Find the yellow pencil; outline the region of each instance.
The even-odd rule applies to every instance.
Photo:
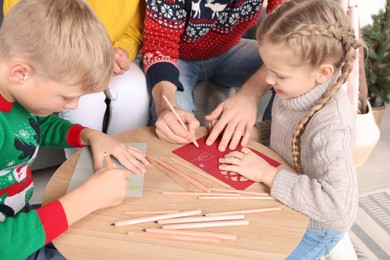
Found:
[[[172,105],[166,97],[164,94],[163,97],[166,102],[171,110],[177,118],[181,125],[188,131],[188,129],[177,113]],[[193,142],[196,147],[199,148],[199,146],[196,140],[193,141]]]

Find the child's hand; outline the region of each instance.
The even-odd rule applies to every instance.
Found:
[[[115,60],[113,72],[113,75],[120,75],[122,74],[130,68],[130,64],[128,59],[128,55],[126,51],[120,48],[116,48],[115,51]]]
[[[66,214],[69,225],[97,210],[118,205],[122,202],[126,195],[127,186],[130,176],[130,172],[125,169],[114,169],[110,170],[104,169],[97,172],[78,188],[67,194],[63,197],[60,200]]]
[[[104,151],[111,155],[115,157],[122,165],[131,171],[135,173],[146,173],[145,165],[149,165],[149,161],[145,158],[145,154],[137,148],[129,146],[117,141],[111,137],[105,134],[95,130],[89,129],[84,129],[81,133],[81,137],[82,141],[91,146],[91,148],[95,170],[99,170],[103,167]]]
[[[262,182],[271,188],[276,175],[277,169],[269,164],[262,158],[254,153],[248,148],[244,147],[239,151],[234,151],[226,154],[224,158],[220,158],[218,162],[222,163],[219,167],[220,170],[226,171],[230,171],[235,172],[251,180],[258,182]]]

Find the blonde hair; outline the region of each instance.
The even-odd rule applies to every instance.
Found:
[[[25,59],[32,67],[35,73],[53,81],[75,86],[79,85],[87,92],[99,92],[106,88],[112,74],[114,59],[114,54],[111,41],[104,27],[88,4],[81,0],[22,0],[11,8],[4,18],[0,31],[0,58],[4,60],[16,57]]]
[[[292,150],[294,167],[298,174],[302,172],[300,139],[308,123],[314,114],[324,106],[340,88],[347,79],[350,72],[351,72],[356,54],[356,49],[361,45],[356,39],[347,16],[341,8],[335,1],[325,0],[289,0],[263,21],[256,34],[260,45],[266,42],[272,44],[282,44],[291,50],[297,65],[308,65],[315,68],[326,62],[332,64],[336,70],[341,70],[341,73],[334,84],[328,89],[320,99],[301,120],[298,124],[292,138]]]

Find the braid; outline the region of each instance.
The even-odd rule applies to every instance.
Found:
[[[308,25],[306,24],[301,24],[289,35],[287,35],[287,40],[294,39],[298,37],[306,37],[319,36],[336,39],[342,43],[345,55],[343,60],[343,64],[341,68],[341,73],[332,87],[327,90],[320,99],[301,120],[298,124],[294,132],[292,140],[292,149],[294,168],[298,173],[302,173],[300,139],[306,127],[313,115],[323,107],[341,87],[346,81],[353,67],[353,63],[356,55],[356,49],[361,45],[354,37],[353,29],[337,24],[325,25],[320,26],[313,24]]]

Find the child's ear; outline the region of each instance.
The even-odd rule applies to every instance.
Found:
[[[32,72],[32,67],[27,63],[23,61],[12,61],[9,65],[9,76],[11,81],[16,84],[19,84],[24,82],[27,81]]]
[[[324,83],[329,80],[332,76],[334,72],[334,66],[330,64],[321,64],[318,69],[316,78],[316,82],[320,83],[320,84]]]

